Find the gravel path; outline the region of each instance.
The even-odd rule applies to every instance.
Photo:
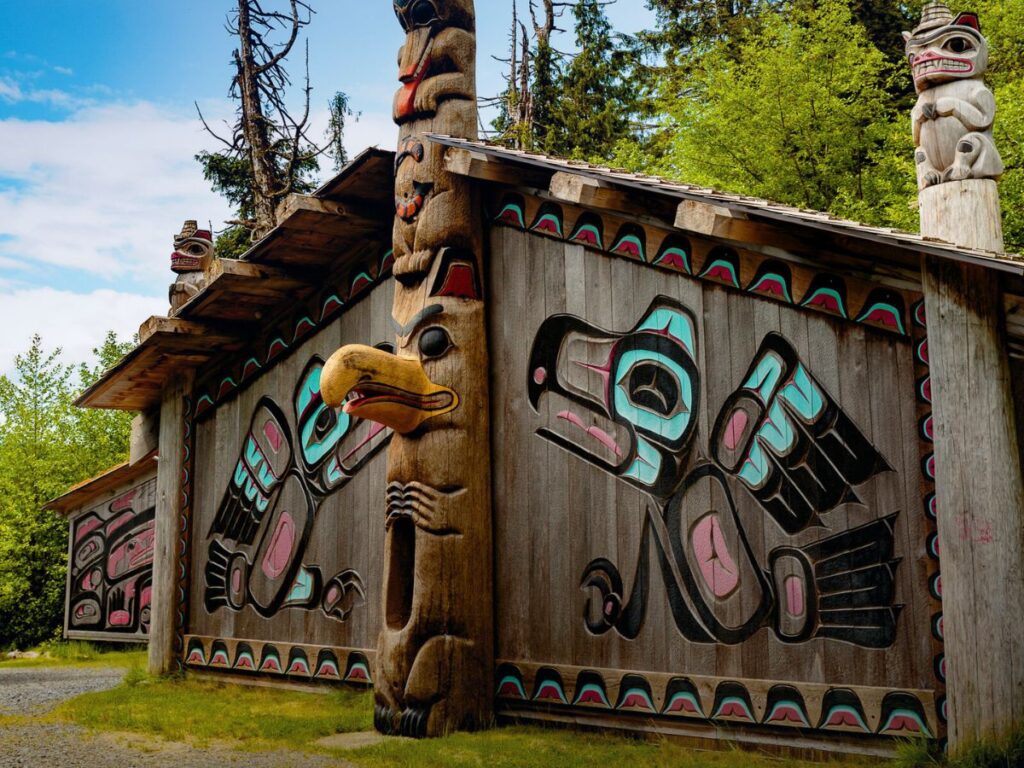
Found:
[[[112,734],[93,735],[74,725],[35,720],[62,701],[84,693],[108,689],[119,684],[124,675],[121,669],[27,668],[0,670],[0,768],[166,768],[220,768],[238,766],[248,768],[352,768],[345,762],[290,752],[242,753],[231,749],[214,747],[201,749],[182,744],[163,742],[154,743],[139,736]],[[4,715],[29,716],[28,723],[20,718],[15,724],[3,724]]]

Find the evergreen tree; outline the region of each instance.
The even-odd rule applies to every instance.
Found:
[[[51,512],[44,512],[41,506],[73,485],[127,459],[131,414],[75,409],[72,404],[77,394],[126,353],[131,345],[121,343],[110,333],[96,353],[96,365],[76,367],[62,363],[60,350],[47,354],[38,335],[34,337],[28,351],[15,359],[15,376],[0,376],[0,648],[15,646],[24,648],[58,635],[62,622],[67,550],[67,521]]]
[[[537,97],[537,93],[546,83],[535,88],[535,103],[545,103],[550,115],[547,121],[542,123],[535,108],[535,119],[543,139],[542,147],[545,152],[559,156],[598,160],[609,156],[617,141],[629,134],[632,122],[641,107],[640,95],[632,79],[635,73],[635,50],[628,38],[614,33],[604,9],[607,3],[596,0],[578,0],[573,9],[578,53],[558,76],[555,91],[559,97],[548,100]]]

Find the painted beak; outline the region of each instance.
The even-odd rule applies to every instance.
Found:
[[[382,424],[401,434],[412,432],[428,419],[451,412],[458,406],[458,397],[455,392],[430,381],[418,359],[400,357],[378,349],[361,345],[349,345],[340,349],[328,360],[321,375],[321,393],[325,403],[331,407],[343,406],[344,411],[350,415]]]

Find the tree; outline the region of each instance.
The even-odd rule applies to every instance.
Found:
[[[71,406],[76,395],[132,347],[121,343],[110,333],[96,353],[97,365],[76,367],[62,363],[60,349],[47,354],[38,335],[33,338],[29,350],[15,359],[15,377],[0,376],[0,647],[27,647],[54,636],[61,627],[66,568],[67,523],[55,514],[42,511],[43,504],[64,492],[69,486],[93,476],[127,458],[131,415],[118,412],[83,411]]]
[[[909,134],[887,88],[902,72],[875,47],[842,0],[824,0],[812,6],[800,4],[763,14],[754,30],[712,46],[682,81],[666,75],[660,83],[660,107],[666,117],[662,157],[648,158],[625,142],[618,147],[618,159],[628,165],[697,183],[844,215],[867,222],[913,227],[916,219],[911,205],[916,194]]]
[[[199,112],[207,131],[225,146],[218,152],[201,152],[196,156],[213,188],[237,207],[237,216],[218,240],[218,256],[234,256],[270,231],[277,223],[277,209],[281,201],[293,192],[309,193],[314,188],[313,177],[319,168],[319,156],[333,152],[338,163],[344,161],[343,135],[346,117],[352,115],[346,94],[339,92],[329,102],[330,122],[327,142],[322,147],[310,138],[310,100],[312,89],[309,82],[307,44],[305,81],[301,110],[293,113],[286,102],[291,80],[284,63],[296,44],[301,30],[311,22],[313,10],[305,0],[288,0],[287,12],[264,9],[264,0],[237,0],[237,7],[228,18],[228,31],[240,41],[233,53],[234,74],[229,94],[239,104],[229,140],[213,131]]]
[[[559,74],[555,88],[559,98],[538,98],[541,87],[534,88],[534,117],[542,149],[549,154],[587,159],[607,158],[618,140],[631,133],[634,120],[641,108],[641,95],[636,86],[636,49],[629,38],[614,33],[604,9],[608,3],[597,0],[578,0],[573,8],[577,48],[579,52]]]

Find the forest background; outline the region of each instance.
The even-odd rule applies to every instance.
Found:
[[[480,99],[484,114],[494,116],[489,139],[517,148],[578,159],[819,210],[866,223],[916,231],[917,215],[909,115],[915,98],[899,32],[914,28],[921,4],[872,0],[646,0],[658,23],[638,35],[624,35],[610,25],[604,0],[508,0],[509,44],[506,51],[480,51],[497,59],[507,72],[504,92]],[[66,567],[67,521],[41,509],[46,501],[126,458],[131,414],[75,410],[72,400],[133,345],[109,333],[88,363],[70,363],[36,336],[9,376],[0,376],[0,649],[29,646],[60,635]],[[1024,0],[980,0],[964,10],[978,11],[991,50],[988,80],[997,100],[996,140],[1007,168],[1001,187],[1007,250],[1024,251]],[[251,216],[252,194],[239,154],[226,150],[197,157],[212,186],[236,206],[236,222]],[[220,255],[236,256],[250,241],[237,225],[226,227],[217,242]],[[307,188],[329,169],[313,158],[292,181],[296,189]],[[342,103],[337,112],[354,120],[358,104]]]

